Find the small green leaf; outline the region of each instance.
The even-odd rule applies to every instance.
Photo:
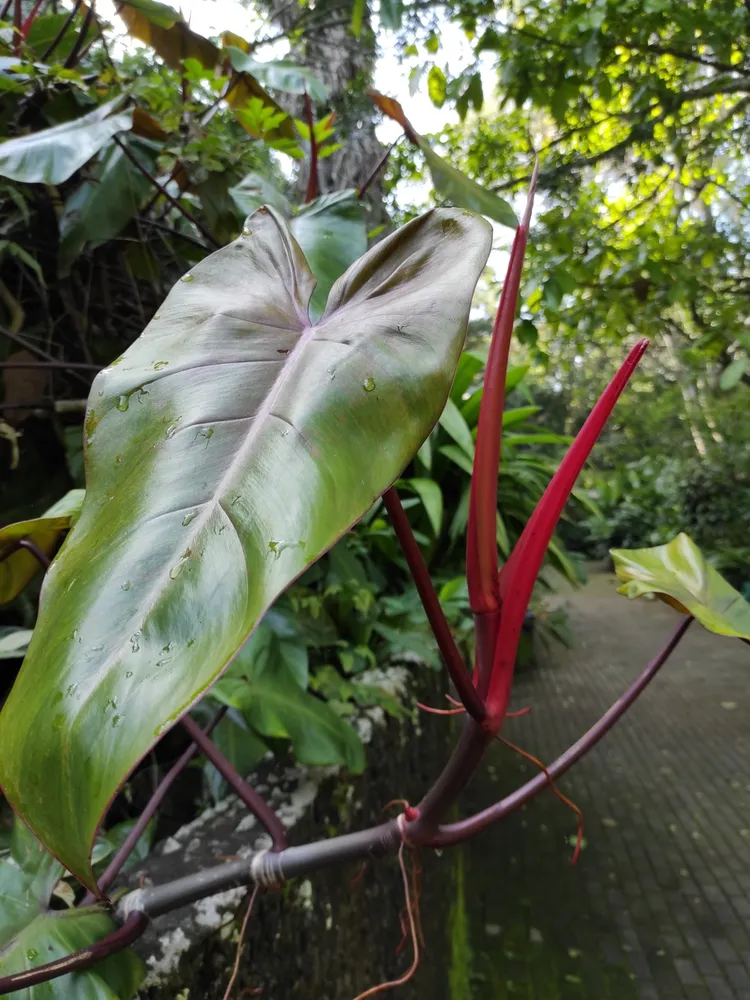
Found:
[[[471,460],[474,456],[474,443],[471,431],[463,415],[454,402],[449,398],[439,420],[441,426],[464,451]]]
[[[651,548],[631,550],[619,549],[610,550],[618,577],[624,583],[617,591],[632,599],[651,592],[684,614],[691,614],[707,629],[718,634],[750,639],[750,604],[710,565],[701,551],[687,534],[681,533],[669,543]]]
[[[543,298],[546,306],[553,312],[558,311],[562,300],[563,291],[557,280],[553,276],[544,283],[543,290]]]
[[[443,501],[442,492],[438,483],[431,479],[421,478],[413,478],[403,481],[402,485],[412,490],[419,496],[426,512],[435,535],[439,535],[441,530],[443,514]]]
[[[734,359],[723,371],[720,377],[719,384],[721,389],[725,391],[733,389],[742,379],[748,367],[748,357],[740,357]]]
[[[444,72],[438,66],[434,65],[429,70],[427,81],[428,96],[432,102],[436,107],[440,108],[444,105],[447,94],[447,82]]]
[[[32,540],[46,555],[51,556],[63,533],[68,530],[80,514],[85,494],[83,489],[70,491],[39,518],[12,524],[0,529],[0,605],[13,600],[40,569],[40,564],[34,555],[26,549],[16,549],[17,542],[24,539]]]
[[[403,0],[381,0],[379,8],[379,13],[381,25],[388,30],[398,31],[401,26],[403,18]]]
[[[0,175],[23,183],[42,183],[56,185],[63,183],[109,142],[114,134],[131,129],[133,116],[131,110],[120,111],[124,98],[118,97],[80,118],[0,143]]]
[[[537,414],[541,411],[541,407],[537,406],[527,406],[508,409],[503,412],[502,423],[503,428],[506,429],[524,422]]]
[[[361,34],[366,8],[366,0],[354,0],[352,11],[351,29],[354,36],[358,38]]]
[[[453,445],[446,445],[439,448],[439,453],[444,455],[470,476],[473,474],[473,464],[472,460],[463,449]]]

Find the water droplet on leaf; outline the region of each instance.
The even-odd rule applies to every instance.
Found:
[[[129,404],[129,396],[126,394],[121,394],[115,408],[123,412],[128,410]]]
[[[112,727],[114,728],[118,727],[121,721],[122,717],[121,715],[117,714],[113,716],[112,723]]]
[[[188,273],[184,275],[183,275],[181,279],[179,279],[183,282],[191,282],[195,280],[194,274]]]
[[[139,640],[141,633],[137,632],[131,636],[130,640],[132,652],[137,652],[140,648],[140,644]]]
[[[120,465],[122,460],[120,455],[116,455],[114,460],[114,464],[116,465]]]
[[[252,231],[249,227],[244,227],[242,231],[242,235],[247,237],[248,236],[252,235]]]
[[[121,589],[124,591],[129,591],[131,588],[131,583],[130,581],[126,581],[121,584]]]
[[[188,514],[183,518],[182,523],[183,526],[188,526],[198,515],[198,511],[193,512]]]
[[[125,676],[127,678],[131,678],[133,675],[133,671],[126,671]]]
[[[372,392],[376,387],[376,382],[372,376],[367,376],[363,382],[363,386],[364,390],[368,392]]]
[[[165,360],[160,361],[155,361],[152,366],[154,370],[158,371],[168,366],[169,362]]]

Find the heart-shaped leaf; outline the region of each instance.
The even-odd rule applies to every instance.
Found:
[[[17,548],[18,541],[30,540],[47,555],[51,556],[63,533],[67,531],[80,513],[85,493],[82,488],[70,491],[40,517],[29,521],[17,522],[0,529],[0,605],[13,600],[40,569],[40,563],[32,553],[23,548]]]
[[[684,614],[691,614],[708,630],[723,635],[750,639],[750,605],[709,563],[701,551],[687,534],[681,533],[670,542],[656,547],[632,550],[618,549],[610,550],[617,575],[624,583],[617,591],[630,599],[652,593]]]
[[[62,865],[47,852],[20,820],[15,819],[9,855],[0,859],[0,977],[17,973],[66,956],[95,942],[115,930],[115,924],[107,914],[94,907],[72,910],[49,910],[53,890],[64,872]],[[27,1000],[68,1000],[72,997],[88,1000],[130,1000],[139,986],[144,970],[141,962],[132,951],[127,950],[109,958],[88,970],[59,978],[14,994]]]
[[[81,117],[53,127],[8,140],[0,144],[0,176],[26,183],[42,183],[56,185],[63,183],[108,143],[114,134],[131,129],[133,116],[132,110],[120,110],[124,98],[118,97]]]
[[[202,261],[176,285],[144,334],[93,383],[87,417],[87,492],[80,519],[48,574],[30,650],[0,717],[0,781],[10,802],[69,869],[93,888],[89,854],[98,824],[122,781],[151,746],[215,681],[274,599],[358,520],[407,465],[443,410],[462,345],[473,289],[489,253],[492,231],[484,220],[463,211],[440,209],[419,217],[374,247],[334,285],[323,317],[313,327],[306,312],[315,282],[297,244],[274,211],[261,209],[248,219],[240,239]]]

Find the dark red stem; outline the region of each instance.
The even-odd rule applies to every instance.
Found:
[[[307,122],[309,130],[310,154],[310,165],[307,189],[305,199],[306,204],[315,199],[318,195],[319,190],[318,175],[318,153],[317,142],[314,132],[314,123],[312,105],[309,95],[305,92],[305,110]]]
[[[176,199],[170,194],[116,135],[114,141],[133,164],[161,195],[194,226],[213,247],[218,249],[221,245],[204,226]]]
[[[84,0],[75,0],[74,5],[69,15],[50,44],[40,58],[40,62],[46,63],[74,21]]]
[[[29,14],[21,26],[21,34],[23,39],[25,40],[36,17],[46,0],[37,0],[37,1]]]
[[[247,807],[267,830],[272,839],[274,851],[283,850],[286,846],[286,830],[276,814],[255,789],[250,786],[237,772],[228,759],[189,716],[184,716],[181,722],[191,738],[224,778]]]
[[[670,656],[684,635],[692,621],[693,617],[684,617],[660,653],[648,664],[630,687],[584,736],[547,767],[548,776],[541,773],[501,801],[473,816],[453,824],[440,827],[436,834],[429,842],[433,846],[448,846],[465,841],[520,807],[549,785],[549,778],[556,779],[593,748],[635,701]]]
[[[71,51],[65,61],[64,68],[71,69],[77,65],[83,53],[82,51],[85,40],[94,17],[94,0],[89,0],[83,22],[77,38]]]
[[[383,495],[383,501],[418,591],[431,628],[460,699],[470,716],[480,722],[486,717],[485,707],[474,686],[454,639],[435,590],[427,567],[395,488],[391,487]]]
[[[357,198],[361,200],[379,173],[386,163],[391,153],[400,139],[396,139],[384,152],[375,167],[360,188],[357,194]]]
[[[20,54],[23,39],[22,34],[22,19],[23,15],[22,4],[22,0],[15,0],[14,15],[13,50],[15,55]]]
[[[143,912],[133,912],[121,927],[103,939],[63,958],[8,976],[0,978],[0,996],[43,983],[70,973],[88,968],[129,946],[142,935],[148,923],[148,917]]]
[[[50,566],[51,560],[49,556],[35,543],[31,540],[26,538],[18,541],[18,547],[28,550],[37,560],[45,570]]]
[[[118,851],[97,882],[103,895],[114,881],[131,854],[151,819],[159,807],[173,783],[199,750],[197,743],[193,740],[160,782],[146,806]],[[221,707],[204,731],[207,737],[214,730],[227,711],[226,707]],[[78,906],[86,906],[95,901],[94,895],[88,891]]]
[[[419,804],[420,817],[408,825],[408,840],[415,843],[431,843],[431,834],[472,778],[487,747],[494,737],[492,731],[485,729],[473,719],[468,718],[452,754],[439,777]]]

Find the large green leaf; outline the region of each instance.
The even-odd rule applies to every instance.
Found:
[[[17,543],[25,538],[29,540],[50,557],[63,533],[67,531],[80,513],[86,491],[81,489],[70,491],[40,517],[29,521],[17,522],[0,529],[0,605],[13,600],[40,569],[40,564],[34,555],[26,549],[16,549]]]
[[[310,316],[316,320],[322,313],[332,285],[367,249],[367,234],[362,205],[354,190],[346,190],[323,196],[302,207],[290,223],[291,229],[305,256],[317,283],[310,305]]]
[[[61,184],[69,178],[101,149],[116,133],[129,130],[132,126],[133,110],[120,110],[124,99],[118,97],[80,118],[0,143],[0,176],[27,183]]]
[[[257,173],[249,173],[236,186],[229,188],[229,194],[240,212],[244,216],[251,214],[263,205],[269,205],[276,209],[285,216],[290,216],[292,211],[291,204],[284,194],[276,189],[268,179]]]
[[[708,630],[723,635],[750,639],[750,604],[710,565],[701,551],[687,534],[681,533],[668,543],[651,548],[631,550],[621,549],[610,550],[618,577],[624,582],[617,592],[632,598],[652,593],[683,613],[692,615]]]
[[[136,167],[118,145],[112,144],[101,154],[96,178],[81,184],[66,201],[59,223],[61,239],[59,259],[63,265],[71,264],[87,242],[104,241],[115,238],[137,213],[142,202],[154,190],[151,182]],[[132,139],[128,144],[131,152],[148,170],[153,170],[158,146],[144,140]]]
[[[357,773],[364,768],[364,754],[361,742],[356,732],[325,703],[301,688],[286,666],[275,661],[273,655],[247,656],[242,649],[231,665],[229,675],[215,685],[212,694],[218,700],[241,711],[253,729],[267,738],[290,738],[298,761],[312,766],[343,765]]]
[[[327,100],[327,89],[321,80],[308,68],[288,60],[258,61],[235,46],[227,46],[226,51],[229,55],[233,68],[238,71],[249,73],[266,87],[294,94],[308,94],[312,100],[321,103]]]
[[[490,250],[491,230],[487,222],[459,210],[434,210],[413,221],[374,247],[334,285],[323,318],[311,327],[306,313],[315,280],[286,226],[272,210],[260,210],[247,220],[240,239],[200,262],[177,284],[142,336],[93,382],[86,422],[87,492],[80,519],[46,577],[37,625],[23,666],[0,717],[0,781],[10,802],[54,853],[86,884],[94,885],[88,854],[101,818],[122,781],[151,746],[213,683],[278,594],[358,520],[407,465],[443,410],[461,349],[473,290]]]
[[[20,820],[16,819],[13,830],[10,853],[0,860],[0,977],[17,973],[66,956],[72,952],[90,945],[115,930],[114,921],[100,909],[91,907],[78,910],[49,910],[49,904],[53,889],[64,872],[62,865],[47,852]],[[132,951],[126,950],[85,971],[67,976],[12,994],[26,1000],[109,1000],[131,1000],[141,981],[144,970],[142,964]]]

